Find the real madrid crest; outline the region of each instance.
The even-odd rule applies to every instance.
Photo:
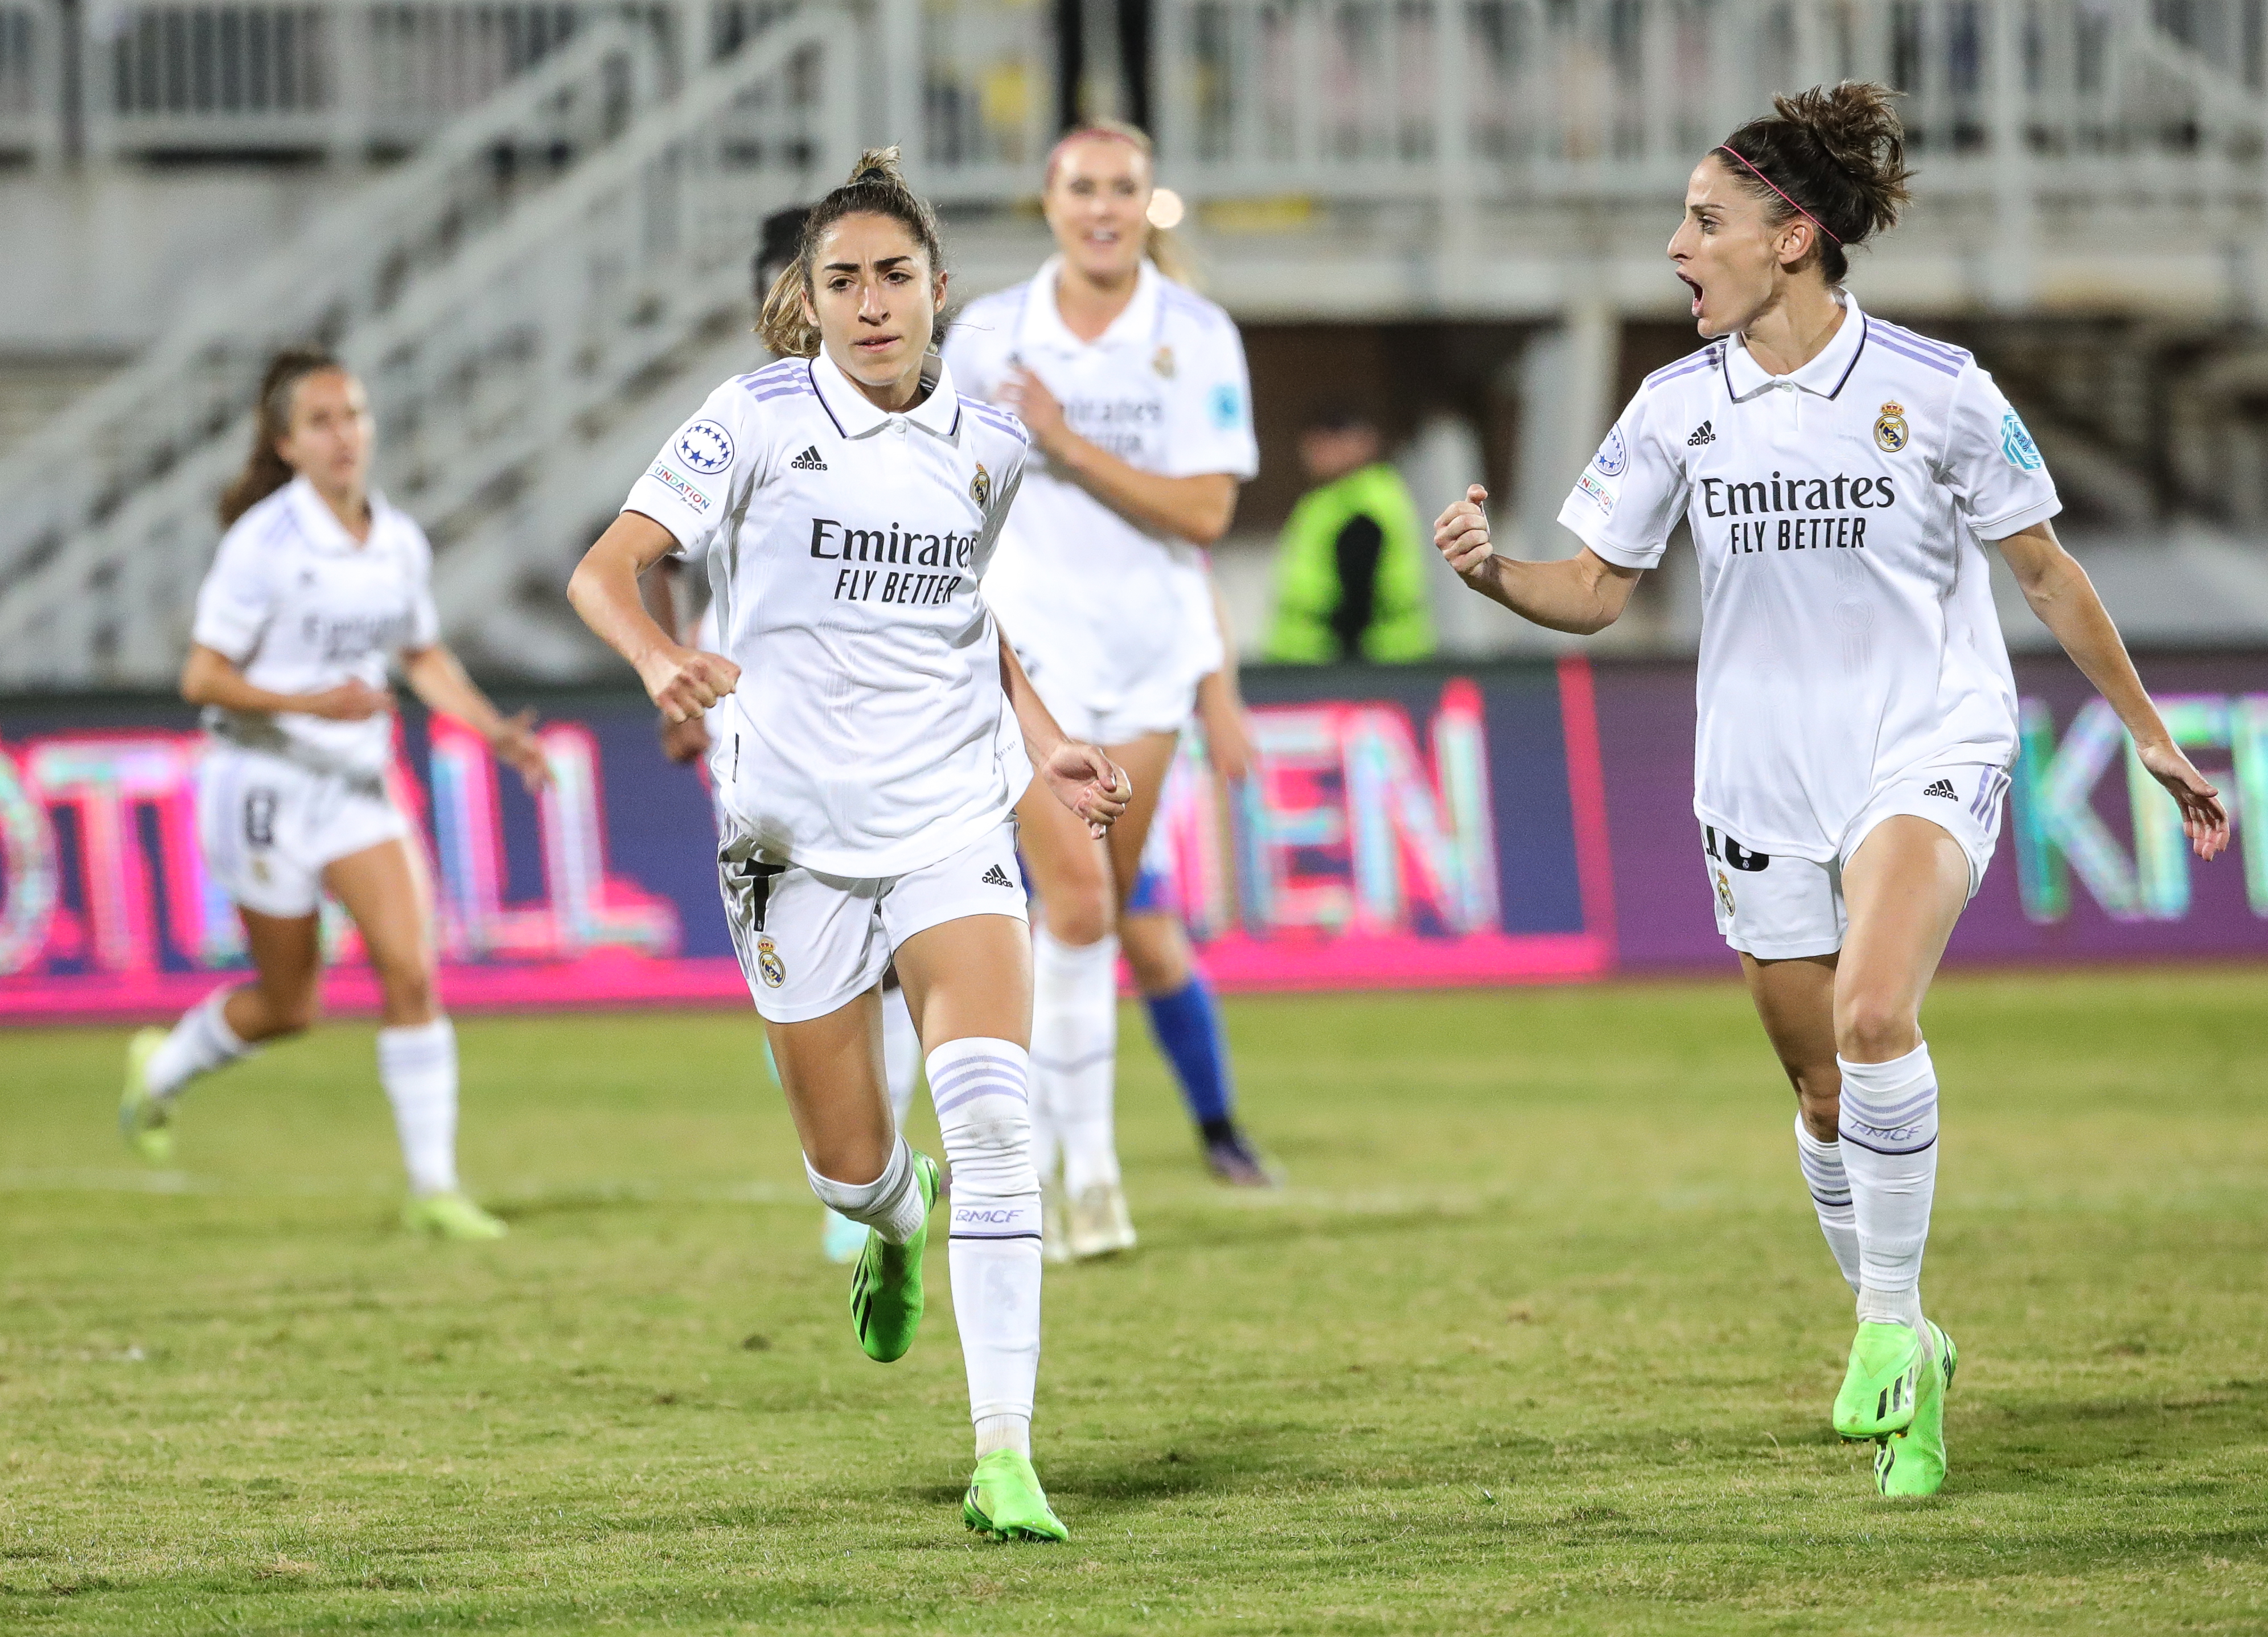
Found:
[[[1909,439],[1909,430],[1902,405],[1894,401],[1884,402],[1874,428],[1874,438],[1879,448],[1887,453],[1895,453],[1903,450]]]
[[[1714,874],[1718,898],[1727,917],[1731,917],[1736,913],[1734,898],[1727,877],[1722,870],[1717,870]]]
[[[989,506],[991,486],[990,476],[986,468],[980,462],[976,467],[969,490],[972,499],[980,509]]]
[[[1175,359],[1170,345],[1160,345],[1153,356],[1152,367],[1155,373],[1162,378],[1172,380],[1175,373]]]
[[[768,986],[777,988],[784,984],[786,975],[786,969],[774,942],[769,935],[760,935],[757,941],[757,962],[762,979]]]

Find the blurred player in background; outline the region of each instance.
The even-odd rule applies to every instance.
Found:
[[[1021,479],[1027,439],[1011,417],[960,395],[932,347],[946,280],[933,213],[906,188],[892,151],[872,153],[812,211],[798,257],[768,296],[762,333],[781,363],[725,382],[663,449],[570,583],[578,612],[633,666],[664,712],[683,718],[731,697],[711,757],[726,830],[718,869],[735,946],[771,1046],[816,1195],[871,1230],[852,1279],[851,1311],[862,1350],[887,1363],[910,1348],[924,1309],[922,1257],[940,1174],[898,1131],[881,1080],[880,977],[895,960],[928,1052],[926,1070],[953,1176],[949,1265],[976,1431],[977,1465],[963,1506],[969,1527],[1000,1537],[1064,1539],[1028,1458],[1041,1325],[1040,1189],[1031,1160],[1027,1081],[1032,998],[1025,893],[1016,876],[1013,809],[1035,778],[1095,838],[1125,809],[1125,776],[1095,747],[1067,740],[1029,686],[976,586]],[[641,608],[636,580],[664,555],[706,545],[725,656],[687,648]]]
[[[197,771],[199,833],[206,869],[239,909],[254,979],[216,992],[167,1031],[143,1030],[130,1043],[120,1123],[130,1144],[152,1161],[169,1157],[176,1102],[195,1078],[246,1056],[260,1043],[305,1031],[318,1015],[321,970],[320,901],[328,892],[353,918],[381,987],[379,1074],[394,1113],[412,1192],[402,1214],[408,1227],[454,1239],[495,1238],[505,1228],[460,1191],[455,1156],[459,1071],[454,1035],[436,993],[430,888],[407,821],[384,788],[394,739],[387,667],[394,656],[421,701],[474,729],[534,792],[549,780],[527,716],[502,717],[441,643],[430,588],[431,549],[417,525],[369,487],[373,430],[363,385],[335,359],[316,351],[286,351],[273,361],[260,388],[253,454],[220,503],[225,535],[198,596],[181,695],[203,709],[210,745]]]
[[[1179,735],[1193,713],[1199,683],[1227,663],[1203,552],[1228,529],[1241,483],[1258,469],[1243,349],[1232,320],[1177,280],[1171,247],[1147,219],[1154,192],[1151,144],[1137,128],[1103,122],[1066,135],[1048,159],[1042,200],[1058,250],[1029,282],[972,301],[951,332],[945,352],[968,389],[1017,410],[1040,452],[984,586],[1035,685],[1068,733],[1102,745],[1129,771],[1136,794],[1126,817],[1100,845],[1035,790],[1020,807],[1022,850],[1041,899],[1042,925],[1035,932],[1035,1115],[1042,1179],[1062,1165],[1062,1233],[1049,1237],[1076,1257],[1112,1253],[1135,1244],[1114,1138],[1117,932]],[[1260,1170],[1226,1109],[1227,1077],[1214,1004],[1191,966],[1187,984],[1152,1005],[1177,1067],[1183,1055],[1209,1063],[1197,1080],[1221,1091],[1192,1099],[1240,1166]]]
[[[1342,405],[1327,408],[1312,417],[1299,439],[1300,459],[1311,487],[1283,526],[1274,566],[1275,608],[1265,650],[1273,663],[1411,662],[1432,657],[1435,643],[1427,596],[1426,536],[1423,520],[1398,471],[1384,459],[1379,428],[1359,409]]]
[[[1683,513],[1698,550],[1705,610],[1699,665],[1696,807],[1718,919],[1797,1096],[1800,1166],[1840,1270],[1857,1294],[1858,1328],[1831,1421],[1844,1438],[1876,1442],[1875,1483],[1886,1496],[1933,1494],[1947,1475],[1944,1409],[1958,1353],[1918,1296],[1936,1174],[1940,1089],[1918,1011],[1950,935],[1991,859],[2016,741],[2016,693],[1980,544],[1995,542],[2033,608],[2125,724],[2141,762],[2176,800],[2196,852],[2208,860],[2228,844],[2228,820],[2216,793],[2171,741],[2094,587],[2049,526],[2060,503],[2021,420],[1969,353],[1867,315],[1844,289],[1847,248],[1894,225],[1907,196],[1901,125],[1882,87],[1848,82],[1785,98],[1710,151],[1690,177],[1685,218],[1668,247],[1707,347],[1647,378],[1559,514],[1585,546],[1574,559],[1528,564],[1491,555],[1481,489],[1442,513],[1435,541],[1467,583],[1540,625],[1587,635],[1612,623]]]
[[[715,598],[701,595],[682,600],[701,608],[697,616],[681,612],[681,581],[705,569],[705,549],[665,558],[639,579],[641,595],[649,616],[688,646],[712,653],[719,649]],[[893,967],[884,972],[882,1009],[886,1078],[893,1112],[902,1129],[922,1072],[920,1043]],[[811,207],[800,204],[770,214],[760,225],[759,247],[752,264],[755,301],[759,313],[781,273],[795,262]],[[705,763],[727,708],[722,702],[680,721],[661,714],[659,726],[664,752],[674,763],[701,767],[714,800],[718,785]],[[866,1228],[822,1205],[821,1252],[831,1261],[846,1264],[858,1257],[865,1243]]]

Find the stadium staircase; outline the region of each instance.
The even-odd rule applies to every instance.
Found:
[[[1044,8],[1015,0],[815,0],[764,11],[718,59],[673,85],[667,55],[635,11],[601,18],[286,247],[248,249],[244,273],[129,368],[0,459],[0,689],[166,686],[178,667],[195,589],[213,548],[212,500],[249,442],[249,399],[264,355],[286,341],[326,340],[365,374],[380,421],[380,482],[432,535],[447,635],[478,665],[556,679],[594,675],[604,658],[564,611],[560,584],[645,459],[710,384],[755,362],[746,280],[756,220],[839,177],[861,140],[905,140],[916,183],[946,207],[957,263],[985,279],[1034,260],[1042,241],[1027,206],[1053,102]],[[1521,458],[1556,474],[1580,465],[1609,415],[1619,320],[1671,315],[1660,247],[1693,154],[1784,86],[1858,75],[1903,85],[1923,194],[1911,224],[1867,259],[1869,295],[1904,311],[1997,314],[2166,309],[2221,325],[2268,314],[2268,52],[2251,0],[2100,0],[2045,6],[2021,0],[1158,0],[1157,71],[1160,150],[1216,296],[1250,318],[1520,318],[1573,336],[1561,372],[1535,367]],[[2073,377],[2059,435],[2108,515],[2141,518],[2152,506],[2131,394],[2095,414],[2087,378]],[[2223,370],[2213,402],[2243,414],[2262,367],[2249,358]],[[2043,353],[2008,360],[2045,374],[2059,367]]]

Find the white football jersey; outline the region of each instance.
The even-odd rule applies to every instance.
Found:
[[[1246,359],[1236,327],[1223,310],[1143,263],[1130,303],[1094,343],[1081,342],[1063,322],[1055,296],[1062,257],[1052,257],[1029,282],[973,300],[950,330],[943,350],[966,390],[995,400],[1014,365],[1031,369],[1062,405],[1071,430],[1138,469],[1174,477],[1223,473],[1248,480],[1258,471]],[[1203,551],[1194,544],[1131,523],[1071,481],[1053,474],[1037,453],[983,590],[1045,689],[1064,687],[1094,716],[1113,716],[1165,676],[1188,687],[1224,663]]]
[[[225,533],[197,596],[191,639],[231,659],[255,687],[284,694],[316,693],[357,678],[373,687],[384,686],[389,659],[397,652],[420,650],[438,642],[439,626],[431,594],[431,548],[418,524],[373,491],[368,499],[372,519],[367,541],[357,542],[303,476],[254,505]],[[394,717],[386,712],[361,721],[337,721],[299,713],[250,714],[208,707],[203,719],[207,730],[232,742],[279,754],[316,771],[368,776],[382,773],[391,756]]]
[[[784,360],[722,384],[660,451],[624,505],[667,527],[686,555],[705,554],[722,653],[742,668],[710,755],[719,803],[769,861],[855,879],[894,875],[947,858],[1001,822],[1030,782],[1032,771],[1003,688],[997,627],[976,587],[1020,481],[1027,440],[1012,416],[958,395],[941,360],[927,364],[928,396],[905,414],[877,409],[826,357]]]
[[[2060,511],[2053,483],[2021,419],[1970,353],[1867,315],[1846,296],[1844,321],[1821,355],[1789,376],[1768,375],[1737,337],[1719,340],[1647,378],[1565,503],[1559,520],[1605,560],[1637,570],[1655,565],[1681,512],[1695,538],[1704,595],[1696,763],[1696,814],[1756,851],[1834,859],[1877,785],[1931,760],[2007,765],[2016,749],[2016,692],[1979,542],[2003,539]]]

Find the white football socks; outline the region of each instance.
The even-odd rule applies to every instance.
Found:
[[[952,1172],[949,1261],[954,1311],[961,1341],[979,1458],[1000,1448],[1027,1455],[1040,1347],[1042,1266],[1040,1181],[1031,1161],[1027,1053],[1011,1041],[972,1036],[943,1043],[927,1057],[928,1080]]]
[[[922,1065],[920,1041],[902,988],[885,987],[880,993],[887,1088],[896,1130],[902,1132]]]
[[[1052,1127],[1052,1146],[1060,1151],[1065,1191],[1074,1197],[1095,1185],[1118,1184],[1120,1169],[1115,1145],[1114,1102],[1118,940],[1114,935],[1081,947],[1062,943],[1042,926],[1035,932],[1035,985],[1031,1064],[1042,1088],[1038,1101]]]
[[[255,1049],[237,1036],[225,1021],[224,1007],[232,989],[219,989],[182,1015],[160,1047],[151,1056],[144,1080],[151,1094],[162,1100],[174,1097],[191,1080],[248,1055]]]
[[[380,1028],[376,1037],[379,1077],[393,1110],[412,1191],[420,1197],[453,1192],[458,1189],[454,1149],[458,1099],[458,1060],[453,1024],[444,1016],[424,1025]]]
[[[1820,1227],[1843,1277],[1856,1292],[1860,1282],[1860,1259],[1852,1190],[1838,1141],[1814,1138],[1799,1113],[1794,1126],[1801,1173],[1815,1207]]]
[[[806,1175],[814,1192],[824,1205],[851,1220],[870,1228],[887,1244],[904,1244],[920,1228],[929,1208],[922,1196],[910,1151],[902,1135],[895,1138],[892,1153],[880,1176],[865,1184],[843,1183],[822,1176],[806,1160]]]
[[[1926,1043],[1902,1058],[1881,1064],[1854,1064],[1840,1058],[1839,1147],[1851,1185],[1860,1258],[1859,1318],[1921,1325],[1918,1290],[1937,1169],[1938,1086]]]

